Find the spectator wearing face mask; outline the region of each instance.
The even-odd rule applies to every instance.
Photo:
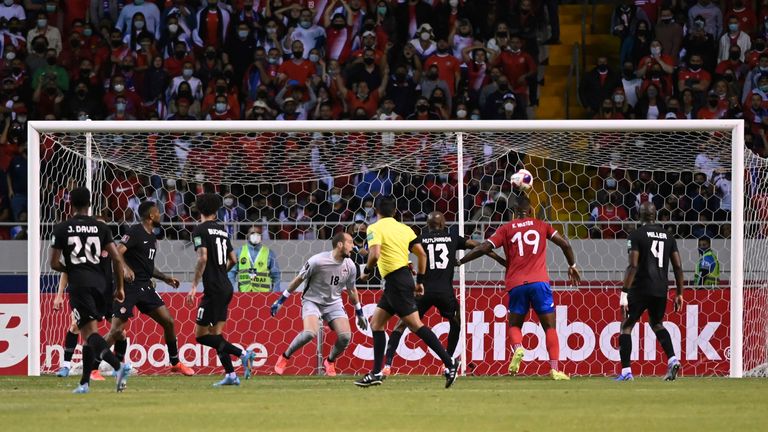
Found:
[[[684,34],[683,26],[675,20],[673,10],[667,7],[662,7],[660,12],[659,19],[655,27],[656,40],[660,41],[662,48],[662,54],[669,56],[676,60],[679,56],[682,45]]]
[[[136,117],[127,112],[127,102],[125,96],[119,96],[115,98],[115,102],[114,111],[109,114],[106,118],[106,120],[136,120]]]
[[[600,110],[602,101],[611,97],[612,92],[619,84],[619,78],[616,73],[611,70],[608,65],[608,59],[602,56],[597,59],[597,66],[585,74],[579,87],[579,93],[581,102],[588,110],[592,115]]]
[[[425,23],[420,26],[416,34],[416,37],[408,43],[415,49],[415,51],[422,61],[426,59],[437,51],[437,45],[435,42],[435,37],[434,32],[430,24]]]
[[[306,8],[301,10],[299,20],[296,27],[291,29],[283,41],[285,51],[292,48],[292,42],[297,41],[302,41],[303,53],[303,58],[308,58],[309,52],[313,49],[321,47],[321,43],[326,37],[326,33],[324,28],[314,24],[313,19],[313,14],[310,9]]]
[[[61,35],[59,29],[53,26],[49,25],[49,20],[47,14],[43,11],[36,13],[36,18],[35,27],[28,32],[26,40],[33,41],[37,36],[41,36],[45,37],[48,43],[48,48],[54,49],[57,56],[62,51],[62,44]]]
[[[239,117],[235,116],[234,110],[231,107],[227,99],[227,96],[223,94],[218,94],[215,96],[215,100],[214,104],[210,107],[209,112],[206,117],[206,120],[239,120]]]
[[[440,39],[437,44],[437,49],[436,53],[428,58],[424,63],[424,69],[429,70],[433,65],[436,66],[439,78],[447,84],[448,89],[448,93],[452,98],[455,93],[460,80],[460,61],[451,54],[449,43],[444,39]]]
[[[133,3],[125,4],[122,8],[116,22],[115,26],[125,34],[130,34],[135,30],[145,30],[152,34],[155,38],[159,38],[160,32],[160,12],[158,6],[153,3],[142,0],[133,0]],[[142,14],[144,19],[140,25],[137,20],[134,20],[134,16],[139,13]]]
[[[263,244],[262,231],[261,226],[252,226],[248,231],[245,244],[241,247],[237,265],[230,270],[228,274],[230,282],[235,291],[256,293],[280,292],[281,288],[280,283],[281,273],[275,252]]]
[[[723,32],[723,16],[720,8],[710,0],[700,0],[688,10],[688,14],[689,26],[694,26],[694,22],[698,16],[699,17],[703,18],[704,22],[703,30],[717,39]]]
[[[678,91],[681,92],[685,89],[692,89],[695,95],[702,95],[708,90],[711,83],[711,75],[704,68],[703,58],[697,54],[692,54],[689,59],[687,68],[684,68],[678,75]]]
[[[740,29],[739,19],[735,16],[728,17],[728,23],[727,32],[720,37],[718,61],[723,61],[729,59],[730,55],[730,48],[737,45],[740,49],[740,56],[739,60],[743,61],[744,59],[743,54],[751,49],[751,37]]]
[[[193,34],[193,41],[196,46],[201,47],[211,46],[220,51],[225,45],[226,39],[229,32],[230,18],[230,11],[226,5],[216,0],[207,0],[197,13],[197,21],[198,25]]]
[[[706,20],[701,16],[696,16],[693,21],[693,26],[688,28],[688,32],[683,41],[683,48],[688,58],[694,55],[698,55],[703,59],[702,63],[705,69],[711,70],[716,64],[718,51],[717,38],[705,31]]]

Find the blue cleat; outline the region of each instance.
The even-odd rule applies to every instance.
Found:
[[[253,362],[256,358],[255,353],[251,350],[247,350],[243,352],[240,358],[241,359],[244,370],[243,378],[246,380],[250,379],[252,375]]]
[[[213,384],[214,387],[227,386],[238,386],[240,385],[240,381],[238,377],[230,377],[229,375],[225,375],[224,379],[218,382]]]
[[[70,372],[70,368],[65,366],[62,366],[58,371],[56,374],[57,377],[63,377],[61,378],[68,377]]]
[[[122,363],[119,368],[116,372],[116,392],[122,392],[126,388],[127,384],[127,379],[131,371],[131,367],[130,363]]]
[[[84,384],[80,384],[77,388],[73,390],[72,394],[84,394],[89,393],[89,385],[90,384],[86,383]]]
[[[621,373],[616,379],[615,377],[615,381],[633,381],[634,379],[632,373]]]

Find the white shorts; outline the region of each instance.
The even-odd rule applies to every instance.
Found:
[[[340,318],[348,319],[348,318],[342,304],[340,303],[327,306],[318,304],[307,300],[302,300],[302,318],[305,318],[309,316],[317,316],[327,323],[329,323],[334,320]]]

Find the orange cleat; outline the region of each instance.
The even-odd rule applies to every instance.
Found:
[[[325,369],[325,375],[327,376],[334,377],[337,375],[335,367],[335,363],[331,362],[329,362],[327,358],[325,359],[324,360],[323,365]]]
[[[274,365],[274,370],[278,375],[282,375],[284,372],[288,364],[288,359],[286,358],[281,354],[280,356],[279,354],[278,360],[275,366]]]
[[[195,375],[195,371],[181,362],[177,363],[177,364],[170,367],[170,371],[173,373],[179,373],[185,376],[191,376]]]
[[[92,369],[90,376],[90,380],[97,381],[104,381],[105,379],[101,374],[99,370],[98,369],[94,369],[93,371]]]

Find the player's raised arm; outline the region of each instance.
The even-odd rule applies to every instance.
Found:
[[[581,280],[581,276],[576,266],[575,255],[568,239],[556,232],[555,232],[550,239],[554,243],[561,249],[566,259],[569,266],[568,273],[569,279],[573,285],[577,285]]]
[[[115,288],[114,299],[118,302],[122,302],[125,300],[124,289],[124,271],[130,272],[131,280],[133,277],[133,272],[129,269],[126,270],[127,266],[126,266],[122,256],[113,242],[109,242],[105,248],[112,259],[113,270],[113,274],[115,282]]]
[[[457,263],[458,265],[462,265],[472,261],[484,255],[486,255],[493,251],[494,245],[490,241],[486,240],[476,246],[461,259]],[[506,260],[503,265],[507,266],[506,265]]]
[[[506,268],[507,263],[505,259],[500,256],[492,249],[485,254],[494,260],[501,265]],[[482,243],[470,239],[466,239],[465,243],[468,248],[475,248]]]
[[[670,261],[672,265],[675,277],[676,287],[676,296],[674,302],[674,311],[678,311],[682,310],[683,302],[683,296],[684,274],[682,266],[681,259],[679,252],[675,248],[670,256]]]

